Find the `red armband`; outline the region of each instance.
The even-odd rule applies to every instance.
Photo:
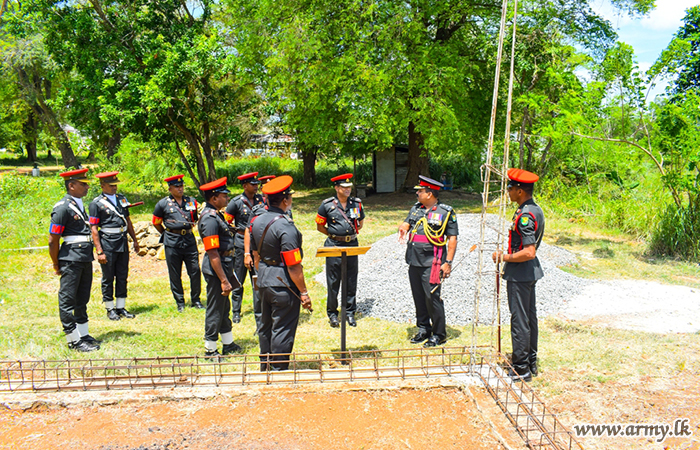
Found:
[[[219,248],[220,245],[219,240],[219,236],[217,235],[212,235],[214,236],[209,236],[202,238],[205,250],[209,250]]]
[[[65,226],[57,224],[51,223],[50,226],[50,231],[49,229],[50,234],[62,235],[65,229]]]
[[[324,217],[318,214],[317,215],[315,219],[315,222],[320,225],[325,225],[327,222],[327,218]]]
[[[287,266],[292,266],[301,263],[302,259],[300,249],[297,248],[286,252],[281,252],[282,259]]]
[[[226,221],[230,224],[233,222],[234,217],[231,215],[225,212],[223,214]]]
[[[161,217],[156,217],[158,216],[153,215],[152,220],[153,225],[158,225],[162,224],[163,220]]]
[[[89,219],[89,223],[92,225],[99,225],[100,221],[100,219],[101,218],[97,217],[90,216]]]

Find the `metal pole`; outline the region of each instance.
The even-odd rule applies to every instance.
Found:
[[[346,322],[347,282],[347,255],[346,251],[342,251],[341,264],[341,346],[342,358],[345,359],[346,357],[345,353],[346,349]]]

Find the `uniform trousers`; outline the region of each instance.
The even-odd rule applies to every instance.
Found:
[[[231,296],[231,302],[232,312],[240,314],[242,303],[242,299],[244,291],[243,285],[247,276],[249,275],[251,280],[251,287],[253,284],[252,279],[253,273],[244,264],[244,247],[234,246],[234,272],[241,285],[239,288],[233,290]],[[258,293],[252,288],[253,306],[257,327],[258,329],[261,324],[261,311]]]
[[[232,323],[229,316],[230,306],[229,296],[222,295],[221,282],[218,276],[214,275],[203,274],[206,281],[207,301],[205,319],[205,340],[214,342],[218,341],[219,335],[225,333],[232,331]],[[228,276],[231,269],[231,263],[222,263],[223,272]]]
[[[92,281],[92,262],[63,261],[59,260],[59,268],[61,272],[60,286],[58,294],[59,313],[64,332],[68,334],[72,333],[76,328],[76,324],[83,324],[88,322],[87,307],[89,300]]]
[[[184,292],[181,278],[182,274],[182,266],[184,262],[189,279],[190,277],[191,302],[195,303],[200,301],[201,287],[201,273],[199,263],[199,254],[196,245],[192,245],[184,248],[165,246],[165,255],[168,268],[171,291],[175,300],[178,305],[185,305]]]
[[[430,277],[431,267],[421,267],[409,265],[409,279],[416,310],[416,324],[418,328],[437,336],[440,339],[446,339],[446,325],[444,305],[440,297],[441,289],[439,285],[433,294],[431,291],[436,285],[430,283]]]
[[[326,257],[326,264],[327,294],[327,315],[338,314],[338,295],[341,287],[342,269],[342,257]],[[358,272],[358,256],[347,256],[347,293],[346,312],[349,314],[354,314],[357,308],[356,303],[356,296]]]
[[[262,309],[262,325],[259,331],[259,336],[261,359],[261,371],[267,371],[269,361],[269,370],[288,370],[290,355],[285,355],[292,352],[300,314],[300,299],[289,289],[285,287],[264,287],[259,289]],[[281,355],[269,355],[271,354],[283,354]]]
[[[511,334],[513,351],[512,356],[512,365],[519,374],[524,374],[536,366],[537,356],[538,326],[536,304],[536,294],[535,289],[536,281],[519,282],[508,280],[507,285],[508,302],[511,315]]]
[[[103,302],[114,301],[114,298],[127,298],[127,281],[129,269],[129,252],[112,252],[104,251],[107,261],[105,264],[100,264],[102,272],[101,287]]]

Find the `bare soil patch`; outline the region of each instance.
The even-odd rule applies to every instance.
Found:
[[[329,390],[319,386],[319,390],[274,389],[229,396],[220,395],[213,398],[158,402],[123,402],[109,406],[72,406],[67,408],[0,412],[0,448],[32,449],[47,448],[71,448],[113,450],[140,449],[329,449],[422,449],[433,448],[490,449],[505,448],[501,442],[512,448],[524,448],[523,444],[483,389],[448,387],[429,389],[357,390]]]

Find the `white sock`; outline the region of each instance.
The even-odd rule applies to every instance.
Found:
[[[221,333],[221,340],[223,345],[227,345],[232,343],[234,342],[232,332]]]
[[[77,328],[67,335],[66,333],[66,338],[68,343],[75,343],[79,341],[80,339],[80,335],[77,329]]]
[[[81,324],[76,324],[76,329],[81,337],[85,336],[89,334],[88,329],[88,322]]]
[[[119,309],[124,309],[125,307],[126,298],[116,298],[116,308]]]
[[[217,341],[213,341],[205,340],[205,349],[208,351],[216,351],[217,349]]]
[[[105,301],[104,304],[105,308],[109,311],[114,309],[114,302],[112,301]]]

